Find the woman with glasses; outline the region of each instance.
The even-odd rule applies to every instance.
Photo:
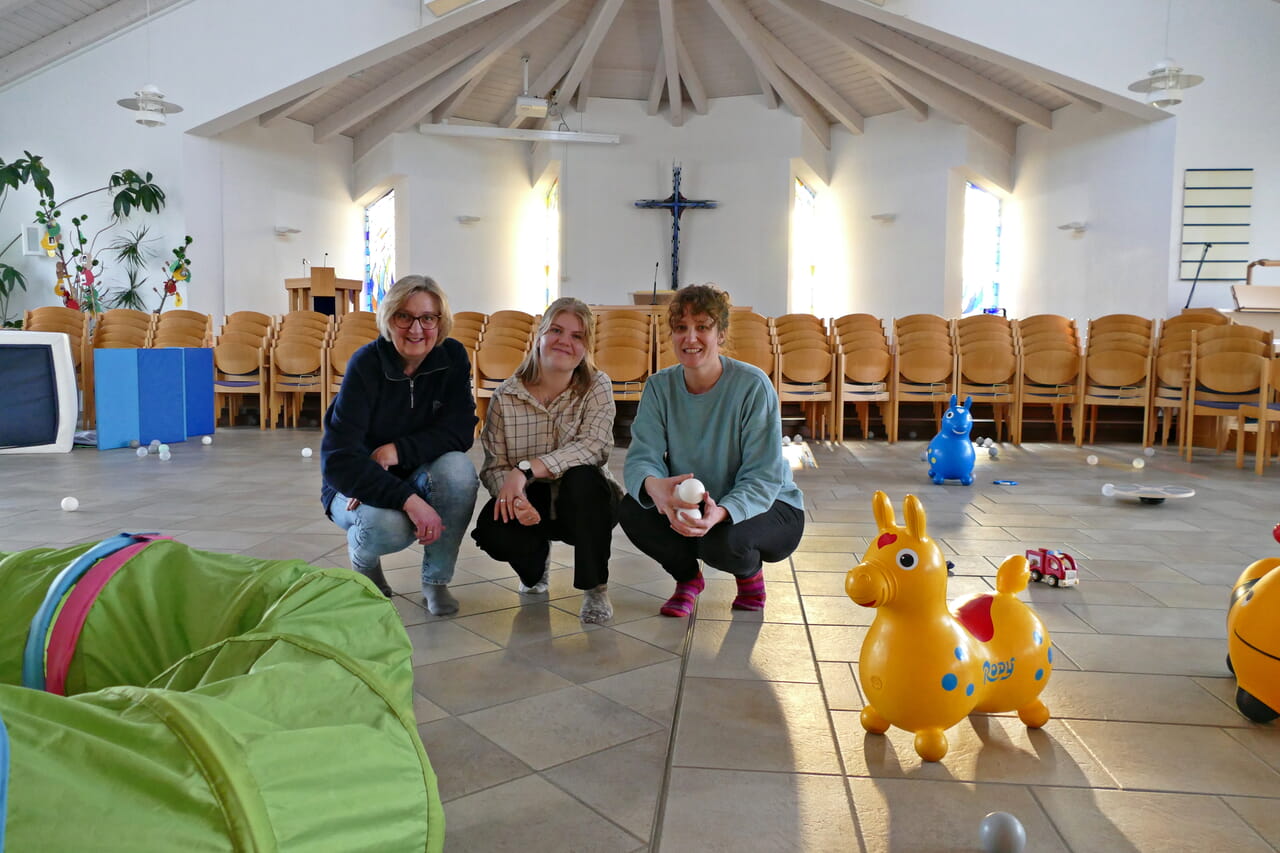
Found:
[[[423,546],[420,587],[431,614],[450,615],[459,608],[447,585],[452,578],[460,544],[472,515],[478,487],[475,467],[465,455],[472,445],[477,421],[470,385],[470,363],[463,345],[447,337],[453,325],[447,295],[433,279],[417,275],[401,277],[386,294],[376,313],[380,337],[351,355],[340,391],[325,414],[321,456],[323,505],[330,518],[347,532],[351,568],[372,580],[387,597],[392,594],[381,567],[381,556],[399,551],[416,542]]]
[[[778,396],[769,377],[757,367],[721,355],[730,319],[730,296],[709,284],[683,287],[670,304],[667,319],[677,363],[648,379],[632,427],[632,438],[623,473],[628,494],[620,508],[621,523],[629,539],[644,553],[659,562],[676,582],[675,592],[659,610],[664,616],[689,617],[705,584],[699,561],[736,577],[737,589],[733,610],[763,611],[766,597],[762,563],[783,561],[798,547],[804,528],[803,497],[782,454]],[[699,502],[685,500],[677,487],[696,476],[706,490]]]
[[[613,442],[612,431],[615,412],[611,379],[593,365],[594,317],[588,305],[569,296],[554,301],[543,314],[534,345],[513,376],[497,387],[490,402],[481,438],[486,456],[479,476],[492,496],[480,513],[472,537],[494,559],[509,563],[520,578],[519,592],[532,596],[547,593],[551,540],[564,541],[574,547],[574,587],[584,593],[579,617],[583,623],[603,623],[614,616],[607,592],[610,540],[621,489],[605,468]]]

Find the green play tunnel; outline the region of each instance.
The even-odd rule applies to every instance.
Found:
[[[131,538],[105,557],[103,545],[0,554],[0,851],[437,851],[443,848],[444,821],[435,778],[419,738],[413,714],[411,646],[396,611],[367,580],[350,571],[198,551],[173,541]]]

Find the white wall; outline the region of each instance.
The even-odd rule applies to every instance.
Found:
[[[1113,312],[1165,317],[1169,278],[1168,224],[1172,213],[1168,188],[1171,180],[1176,119],[1148,124],[1112,111],[1093,112],[1074,105],[1055,112],[1052,133],[1025,126],[1019,130],[1013,196],[1004,203],[1007,288],[1011,316],[1054,313],[1085,319]],[[1079,234],[1058,227],[1069,222],[1084,222],[1088,229]]]

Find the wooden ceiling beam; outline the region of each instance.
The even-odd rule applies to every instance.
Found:
[[[582,47],[566,75],[559,95],[566,101],[573,97],[591,65],[602,42],[613,23],[619,8],[622,4],[622,0],[599,0],[591,12],[585,27],[587,34]]]
[[[761,27],[758,36],[766,50],[779,67],[820,105],[855,135],[863,135],[864,117],[841,95],[822,79],[770,32]]]
[[[262,113],[258,120],[260,126],[267,127],[279,119],[286,117],[322,96],[339,84],[334,83],[327,86],[323,86],[290,101],[280,106]]]
[[[872,75],[882,87],[902,108],[915,116],[918,121],[928,120],[928,106],[922,101],[904,90],[891,80],[872,70]]]
[[[660,108],[661,100],[666,83],[665,59],[663,53],[663,47],[659,43],[656,64],[651,80],[646,109],[648,115],[653,116],[657,114]]]
[[[696,113],[701,114],[706,114],[708,107],[707,95],[704,87],[681,38],[677,30],[675,39],[682,79]]]
[[[818,106],[777,65],[762,45],[760,35],[765,30],[736,0],[706,0],[752,61],[758,71],[793,113],[805,123],[826,148],[830,148],[830,126]]]
[[[677,36],[674,18],[673,0],[658,0],[659,24],[662,40],[662,53],[664,61],[669,108],[669,119],[671,124],[678,127],[683,125],[683,94],[678,67],[679,53],[676,43]]]
[[[964,124],[1008,153],[1012,153],[1015,147],[1016,129],[1014,123],[974,98],[863,41],[849,31],[844,22],[830,15],[825,4],[799,0],[768,0],[806,25],[815,34],[836,45],[861,63],[867,65],[934,109],[959,123]]]
[[[1052,130],[1052,115],[1048,109],[954,61],[896,32],[890,28],[865,18],[848,20],[855,34],[864,41],[912,65],[920,70],[1018,120],[1048,130]]]

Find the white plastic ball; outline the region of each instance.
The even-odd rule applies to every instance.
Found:
[[[705,495],[706,491],[704,486],[701,481],[695,478],[691,478],[680,483],[677,487],[676,494],[679,499],[687,503],[699,503]]]
[[[1145,466],[1145,460],[1141,458],[1135,458],[1132,462],[1133,468],[1138,469],[1143,469]]]
[[[136,451],[136,455],[141,458],[142,457],[146,457],[148,454],[148,449],[144,447],[139,446]]]
[[[1103,496],[1112,497],[1115,493],[1115,486],[1111,483],[1106,483],[1101,488],[1101,492]]]
[[[984,439],[983,444],[984,447],[990,448],[994,445],[994,441],[989,437]]]
[[[149,442],[149,446],[154,448],[158,448],[161,443],[158,439],[154,439]]]
[[[310,458],[313,452],[311,448],[306,447],[301,450],[302,457],[306,458]]]
[[[692,509],[682,509],[677,512],[678,517],[688,522],[699,520],[702,518],[702,514],[700,510],[696,508]]]
[[[208,435],[202,436],[202,444],[207,446],[212,444],[212,437]]]
[[[979,836],[981,848],[985,853],[1022,853],[1026,843],[1026,832],[1020,821],[1014,816],[1006,812],[992,812],[985,816],[980,825]]]
[[[73,512],[79,509],[79,500],[71,495],[62,499],[61,504],[62,511]]]
[[[1086,463],[1091,466],[1095,466],[1098,464],[1099,460],[1097,456],[1091,454],[1086,457]]]
[[[792,441],[791,441],[790,437],[784,435],[782,438],[782,445],[787,446],[791,445]]]
[[[991,458],[998,458],[999,448],[992,446],[987,449],[988,453]]]
[[[798,444],[803,444],[804,442],[803,435],[798,434],[793,437],[793,443]]]
[[[167,450],[159,453],[159,459],[163,462],[167,462],[171,460],[172,456],[170,452]]]
[[[1144,455],[1147,457],[1153,457],[1156,451],[1154,447],[1145,447],[1144,450]]]
[[[158,448],[158,452],[161,454],[171,453],[171,449],[168,444],[161,443]]]
[[[140,444],[139,440],[135,439],[130,441],[129,446],[132,448],[139,448]]]

